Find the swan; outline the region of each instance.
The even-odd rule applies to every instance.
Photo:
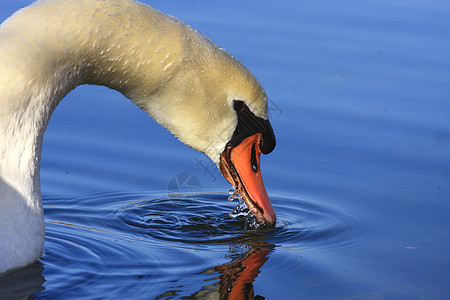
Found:
[[[275,147],[275,138],[268,116],[268,103],[265,91],[250,71],[226,51],[189,26],[144,4],[131,0],[40,0],[18,11],[0,25],[0,273],[23,267],[38,259],[42,255],[44,242],[44,216],[40,184],[40,159],[44,132],[55,107],[72,90],[82,84],[102,85],[119,91],[185,144],[206,154],[218,167],[223,175],[238,191],[260,224],[273,225],[277,217],[263,183],[260,170],[260,154],[270,153]]]

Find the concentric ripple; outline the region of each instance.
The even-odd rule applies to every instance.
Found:
[[[276,243],[285,244],[292,240],[296,245],[301,239],[305,242],[337,238],[339,233],[349,230],[355,225],[356,218],[347,212],[333,207],[316,204],[302,200],[273,197],[273,201],[278,216],[278,220],[275,228],[256,230],[249,228],[243,218],[230,218],[229,213],[236,206],[237,202],[227,203],[227,194],[197,194],[193,197],[180,194],[179,196],[161,197],[138,200],[123,204],[110,212],[107,217],[108,225],[118,231],[131,232],[138,237],[187,243],[227,243],[241,241],[249,235],[265,236]]]
[[[111,286],[111,293],[131,296],[148,290],[149,286],[158,286],[158,290],[171,290],[177,285],[177,296],[183,295],[183,291],[198,281],[198,290],[202,289],[205,281],[218,280],[224,285],[222,271],[230,269],[229,264],[237,266],[235,270],[241,270],[239,266],[246,258],[250,261],[256,258],[262,265],[277,248],[304,249],[322,247],[334,248],[351,246],[346,233],[352,231],[357,221],[355,216],[338,208],[287,197],[271,197],[279,219],[274,228],[251,229],[243,218],[230,218],[229,214],[238,203],[227,201],[228,193],[208,193],[150,196],[145,194],[113,193],[92,193],[68,197],[52,196],[44,197],[46,220],[46,235],[45,254],[41,260],[44,267],[43,274],[47,281],[52,281],[51,286],[64,290],[65,295],[77,295],[97,286],[121,282]],[[47,289],[40,293],[45,296],[52,295]]]

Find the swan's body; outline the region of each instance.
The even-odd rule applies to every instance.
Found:
[[[44,219],[39,178],[41,149],[44,132],[53,111],[64,96],[80,84],[95,84],[107,86],[121,92],[186,144],[207,154],[216,164],[220,165],[221,155],[234,134],[238,120],[232,101],[242,99],[257,119],[267,120],[267,98],[263,89],[250,72],[228,53],[188,26],[143,4],[128,0],[86,0],[58,1],[48,0],[35,3],[19,11],[0,26],[0,273],[29,264],[41,256],[44,240]]]

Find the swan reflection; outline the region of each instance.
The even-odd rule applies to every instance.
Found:
[[[208,273],[215,272],[219,273],[219,281],[211,285],[205,286],[193,295],[183,299],[264,299],[264,297],[259,295],[255,295],[253,283],[260,272],[260,269],[268,259],[268,255],[275,250],[275,245],[270,244],[263,240],[253,239],[244,242],[230,245],[230,254],[231,262],[208,269],[203,273]]]

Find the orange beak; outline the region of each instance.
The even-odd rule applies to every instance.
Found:
[[[240,144],[233,148],[228,146],[222,154],[220,162],[220,170],[223,175],[236,189],[240,191],[240,196],[245,202],[252,213],[259,223],[270,226],[274,224],[276,220],[276,216],[269,197],[265,189],[260,169],[260,159],[261,151],[259,146],[262,137],[262,133],[256,133],[243,140]]]

